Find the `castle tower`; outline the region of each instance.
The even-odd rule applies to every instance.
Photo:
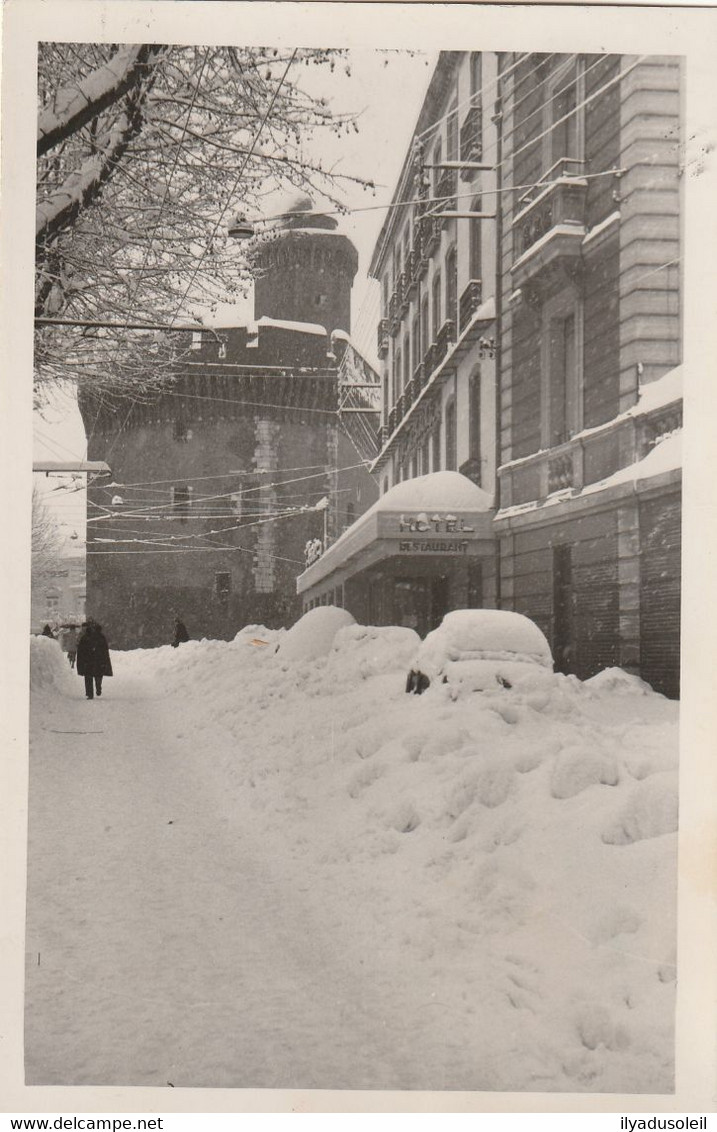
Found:
[[[337,328],[350,333],[350,303],[351,289],[358,265],[357,251],[347,236],[337,232],[337,220],[331,216],[314,213],[311,199],[303,196],[292,201],[257,252],[255,288],[255,316],[321,325],[330,333]]]
[[[174,610],[180,613],[192,636],[231,639],[242,626],[259,623],[271,628],[291,625],[302,612],[295,581],[304,568],[307,543],[324,537],[334,538],[377,498],[377,487],[337,417],[339,398],[336,354],[331,349],[330,331],[350,328],[350,294],[358,254],[331,217],[312,216],[309,200],[297,200],[261,245],[256,258],[255,326],[230,325],[180,340],[172,386],[120,410],[97,397],[89,386],[81,390],[79,402],[88,436],[88,458],[111,462],[113,485],[93,484],[88,491],[87,562],[87,612],[105,625],[112,648],[150,647],[168,642]],[[337,589],[332,602],[342,604],[344,594]]]

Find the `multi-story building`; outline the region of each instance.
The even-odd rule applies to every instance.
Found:
[[[370,268],[383,287],[377,349],[382,359],[383,412],[375,467],[381,500],[297,580],[305,609],[338,595],[359,619],[432,628],[447,609],[474,604],[515,609],[533,618],[549,636],[558,668],[584,677],[613,664],[641,674],[660,691],[676,696],[679,682],[681,346],[681,64],[674,57],[446,52],[439,58]],[[466,484],[456,485],[453,505],[445,479],[437,485],[431,474],[454,469],[479,492],[467,512]],[[430,475],[409,492],[401,481]]]
[[[88,613],[103,624],[114,648],[157,646],[171,639],[173,613],[180,614],[193,637],[231,638],[245,624],[262,623],[273,628],[291,624],[300,613],[295,578],[304,567],[306,546],[334,538],[377,498],[376,485],[340,419],[339,356],[345,355],[350,327],[350,293],[357,266],[356,250],[332,217],[316,214],[303,197],[272,227],[256,252],[255,323],[192,332],[180,348],[171,384],[157,394],[116,406],[82,391],[80,399],[90,458],[108,461],[113,481],[93,484],[88,491],[87,558]]]
[[[501,384],[499,502],[494,528],[500,543],[500,605],[529,614],[549,636],[558,667],[584,677],[613,664],[640,673],[658,690],[677,695],[679,672],[680,520],[681,336],[681,70],[678,58],[555,55],[505,56],[502,61],[502,184],[500,378]]]
[[[38,634],[47,623],[54,627],[67,623],[81,624],[85,616],[85,592],[86,586],[84,553],[80,551],[59,555],[55,566],[41,572],[39,577],[33,576],[31,591],[31,631]]]
[[[449,608],[496,603],[496,559],[491,522],[496,470],[495,295],[496,264],[494,168],[482,155],[495,150],[494,98],[482,94],[495,88],[497,55],[477,52],[442,52],[423,102],[394,196],[369,266],[381,289],[381,317],[377,330],[377,348],[382,367],[383,410],[373,471],[381,487],[380,521],[376,509],[302,574],[298,585],[306,609],[338,592],[357,617],[378,623],[411,624],[427,632]],[[429,485],[418,509],[408,510],[397,484],[440,471],[460,473],[475,485],[472,493],[456,480],[452,496],[448,480]]]

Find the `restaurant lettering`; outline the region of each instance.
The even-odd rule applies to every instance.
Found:
[[[400,540],[399,545],[399,552],[410,553],[466,554],[469,544],[467,540],[431,540]]]
[[[460,517],[450,513],[446,514],[436,513],[429,515],[425,512],[414,514],[400,514],[399,519],[399,533],[429,533],[433,534],[474,533],[475,529],[464,517]]]

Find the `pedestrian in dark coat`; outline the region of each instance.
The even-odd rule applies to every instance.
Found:
[[[175,617],[174,624],[174,637],[171,646],[177,648],[180,643],[188,642],[190,638],[186,627],[179,617]]]
[[[103,677],[113,675],[108,645],[107,641],[99,625],[94,622],[88,622],[84,627],[77,645],[76,669],[79,676],[84,676],[85,682],[86,698],[93,699],[93,683],[98,697],[102,695],[102,683]]]

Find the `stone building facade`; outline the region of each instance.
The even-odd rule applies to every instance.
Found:
[[[681,370],[681,64],[672,57],[507,55],[503,61],[503,210],[501,298],[499,509],[494,524],[500,547],[501,605],[529,614],[549,636],[558,667],[584,677],[613,664],[639,673],[658,690],[676,696],[679,686]]]
[[[245,624],[290,625],[300,612],[295,579],[304,568],[306,542],[334,537],[377,498],[375,483],[340,422],[338,411],[337,357],[350,331],[350,292],[358,261],[353,244],[336,230],[336,220],[312,214],[310,201],[300,200],[258,248],[254,324],[195,332],[179,345],[173,382],[161,394],[115,408],[97,401],[85,390],[80,399],[90,458],[107,460],[113,471],[110,485],[93,484],[88,493],[87,554],[87,613],[102,622],[114,648],[151,647],[171,640],[174,613],[181,615],[192,637],[231,638]]]
[[[374,544],[363,547],[348,571],[340,564],[335,579],[326,577],[326,561],[309,569],[299,582],[305,608],[322,599],[334,581],[346,584],[352,612],[376,622],[417,626],[422,633],[438,625],[449,608],[496,603],[496,556],[490,523],[495,489],[496,330],[495,283],[496,278],[495,171],[482,162],[482,153],[496,147],[491,101],[482,95],[495,84],[497,56],[485,52],[442,52],[430,82],[387,217],[376,244],[369,270],[381,287],[381,317],[377,330],[377,349],[382,369],[383,411],[373,472],[379,481],[382,497],[407,480],[447,471],[464,475],[477,488],[472,496],[458,489],[451,495],[449,479],[427,494],[428,523],[383,511],[377,519]],[[470,537],[460,537],[451,517],[455,512]],[[339,547],[331,549],[331,561],[337,561]]]
[[[679,692],[682,294],[682,67],[679,58],[599,55],[443,52],[436,65],[393,202],[418,198],[419,202],[390,210],[370,267],[382,284],[383,308],[378,333],[384,407],[374,470],[384,494],[403,480],[455,468],[490,495],[492,540],[481,541],[481,585],[459,586],[462,567],[455,557],[419,555],[415,570],[397,556],[369,563],[385,587],[403,587],[411,574],[417,602],[427,579],[442,579],[443,603],[433,601],[421,622],[429,627],[448,609],[468,603],[518,610],[535,620],[551,641],[557,668],[584,678],[612,664],[640,674],[659,691],[675,697]],[[323,566],[309,567],[297,583],[307,609],[339,575],[347,593],[372,556],[369,548],[344,561],[332,551],[333,574]],[[396,603],[384,603],[385,618],[396,620]]]

